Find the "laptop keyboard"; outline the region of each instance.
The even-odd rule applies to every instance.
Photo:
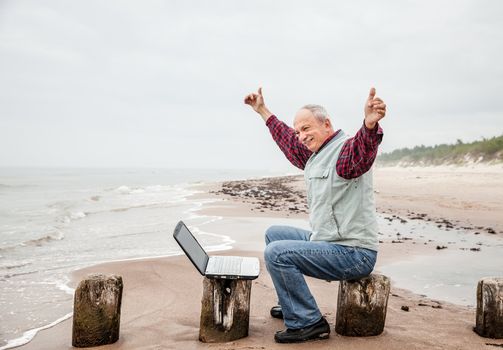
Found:
[[[211,260],[212,261],[211,270],[217,273],[219,272],[229,274],[234,274],[236,275],[240,273],[241,269],[242,257],[216,257],[212,257]]]

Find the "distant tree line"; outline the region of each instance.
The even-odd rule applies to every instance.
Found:
[[[466,143],[459,139],[456,144],[443,144],[432,146],[417,146],[413,148],[406,148],[398,149],[388,153],[384,153],[378,156],[377,161],[377,165],[388,166],[392,166],[396,165],[405,166],[420,166],[453,164],[454,165],[461,165],[477,163],[498,163],[503,162],[503,135],[497,137]]]

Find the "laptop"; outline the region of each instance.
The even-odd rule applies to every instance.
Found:
[[[252,257],[220,256],[209,256],[183,222],[181,220],[175,228],[173,236],[177,242],[194,265],[201,274],[209,278],[234,279],[254,279],[258,277],[260,268],[260,264],[258,258]]]

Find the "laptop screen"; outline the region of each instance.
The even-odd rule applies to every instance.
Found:
[[[204,276],[207,264],[209,257],[201,246],[195,238],[182,221],[180,221],[176,227],[173,235],[175,239],[182,248],[186,254],[202,275]]]

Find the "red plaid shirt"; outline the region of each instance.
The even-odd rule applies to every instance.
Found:
[[[346,179],[350,179],[358,177],[367,172],[371,167],[376,157],[378,146],[382,142],[383,132],[379,125],[372,130],[368,129],[363,125],[354,137],[347,140],[343,146],[336,164],[336,171],[339,176]],[[290,127],[283,122],[279,120],[273,115],[267,120],[266,124],[270,131],[274,140],[290,162],[295,166],[303,170],[312,153],[308,148],[299,141],[294,129]],[[341,131],[339,129],[323,143],[318,152],[334,137]]]

